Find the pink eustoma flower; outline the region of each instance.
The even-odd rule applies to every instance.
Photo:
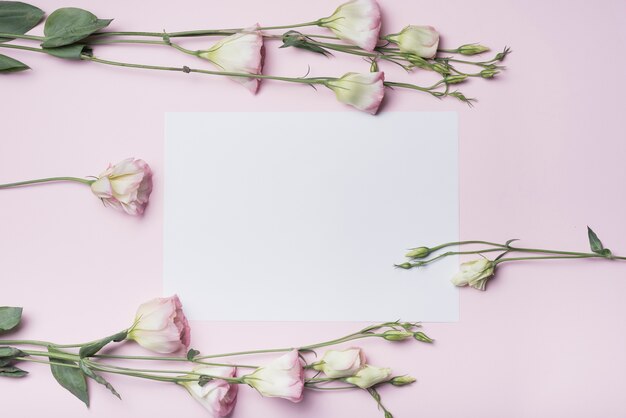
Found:
[[[286,399],[292,402],[300,402],[303,396],[304,380],[304,371],[301,359],[298,350],[293,350],[288,353],[274,360],[265,366],[257,369],[252,373],[243,377],[243,382],[249,385],[255,389],[262,395],[266,397],[277,397]]]
[[[128,334],[127,339],[135,341],[146,349],[159,353],[171,353],[188,348],[190,341],[190,327],[186,317],[182,309],[182,305],[177,295],[175,295],[170,297],[153,299],[141,305],[138,309],[136,315],[135,322]]]
[[[263,36],[259,30],[257,25],[235,34],[224,38],[205,51],[201,51],[198,56],[208,60],[225,72],[254,74],[261,75],[263,64]],[[231,79],[241,84],[254,94],[258,89],[260,81],[258,78],[237,77],[233,76]]]
[[[385,90],[384,81],[384,72],[372,72],[370,73],[348,73],[338,79],[330,80],[326,83],[327,87],[334,91],[339,101],[371,114],[376,114],[381,103],[384,97]]]
[[[379,34],[381,26],[381,17],[380,8],[376,0],[353,0],[339,6],[333,14],[326,18],[320,19],[318,26],[330,28],[340,39],[347,41],[368,51],[373,51],[376,46],[379,39]]]
[[[218,378],[210,379],[205,385],[200,385],[198,381],[187,381],[180,383],[186,388],[193,398],[197,400],[208,412],[210,418],[219,418],[228,416],[235,407],[238,390],[238,384],[229,382]],[[207,375],[213,377],[217,377],[232,378],[236,376],[236,368],[232,367],[217,367],[201,366],[193,369],[194,375],[187,376],[197,378],[197,374]]]
[[[91,189],[94,194],[102,200],[105,205],[119,209],[131,215],[139,215],[143,214],[148,203],[150,194],[152,190],[152,171],[146,162],[140,159],[128,158],[115,165],[111,165],[102,173],[98,177],[91,185]]]

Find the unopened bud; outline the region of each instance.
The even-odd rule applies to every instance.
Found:
[[[486,52],[490,50],[488,47],[478,44],[467,44],[460,46],[457,50],[457,52],[463,55],[475,55],[480,54]]]
[[[402,376],[397,376],[391,379],[390,383],[395,386],[403,386],[411,384],[415,382],[416,380],[414,377],[406,375]]]
[[[389,411],[385,411],[384,417],[387,418],[393,418],[393,416]]]
[[[495,58],[495,60],[499,61],[503,61],[507,55],[511,52],[511,49],[507,47],[506,47],[503,52],[497,54]]]
[[[413,333],[413,336],[416,340],[427,343],[432,343],[434,340],[427,336],[427,335],[420,331]]]
[[[440,63],[436,63],[431,65],[432,70],[442,75],[446,76],[450,74],[451,72],[449,66]]]
[[[409,251],[405,255],[407,258],[420,259],[425,257],[429,255],[431,250],[427,247],[417,247],[419,248],[414,248]]]
[[[499,73],[499,71],[491,69],[485,69],[480,72],[481,77],[484,78],[492,78]]]
[[[444,78],[445,83],[448,84],[456,84],[464,82],[468,77],[467,75],[451,75],[453,76],[448,76]]]
[[[407,54],[407,59],[410,63],[419,68],[430,70],[433,69],[432,64],[425,59],[419,56],[411,54]]]
[[[413,336],[413,333],[403,330],[386,330],[382,335],[382,336],[385,340],[392,341],[400,341],[404,340]]]
[[[398,268],[406,269],[410,269],[414,267],[413,264],[409,263],[410,262],[405,262],[405,263],[394,265]]]
[[[377,72],[379,71],[379,67],[377,61],[375,60],[373,60],[371,61],[370,72]]]

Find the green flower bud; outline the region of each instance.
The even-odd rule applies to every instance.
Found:
[[[406,375],[402,376],[397,376],[391,379],[390,383],[395,386],[403,386],[411,384],[415,382],[416,380],[414,377]]]
[[[446,76],[450,74],[451,72],[449,66],[439,63],[435,63],[431,65],[431,69],[436,72],[442,75]]]
[[[496,75],[499,74],[499,71],[492,69],[486,69],[480,72],[481,77],[486,78],[492,78]]]
[[[405,263],[394,265],[398,268],[406,269],[410,269],[414,267],[413,264],[409,263],[410,262],[405,262]]]
[[[453,76],[448,76],[444,78],[445,83],[448,84],[456,84],[464,82],[468,77],[467,75],[451,75]]]
[[[379,67],[377,61],[375,60],[373,60],[371,61],[370,72],[377,72],[379,71]]]
[[[382,335],[385,340],[392,341],[400,341],[404,340],[413,336],[413,333],[403,330],[386,330]]]
[[[419,248],[414,248],[405,254],[405,257],[409,258],[418,259],[424,258],[428,256],[430,254],[431,250],[427,247],[417,247]]]
[[[413,336],[416,340],[427,343],[432,343],[434,340],[429,337],[424,333],[420,331],[413,333]]]
[[[490,50],[488,47],[478,44],[467,44],[460,46],[457,50],[457,52],[463,55],[475,55],[480,54],[486,52]]]

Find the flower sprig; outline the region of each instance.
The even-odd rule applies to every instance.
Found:
[[[29,373],[16,365],[23,363],[39,363],[48,365],[57,382],[89,407],[89,388],[87,381],[92,380],[108,389],[113,395],[121,399],[120,395],[104,376],[110,374],[174,384],[184,387],[214,418],[228,416],[235,406],[240,386],[249,386],[265,397],[276,397],[300,403],[306,390],[365,390],[376,399],[378,405],[388,418],[392,415],[382,405],[376,388],[382,385],[405,386],[416,381],[413,377],[404,375],[394,376],[389,368],[375,366],[368,363],[364,351],[358,347],[326,350],[321,359],[311,362],[307,359],[318,349],[334,346],[365,338],[378,338],[392,342],[415,340],[426,343],[434,342],[422,330],[418,323],[396,321],[376,324],[339,338],[305,346],[267,349],[203,355],[197,349],[190,349],[191,331],[178,296],[150,300],[140,306],[130,327],[107,337],[83,343],[71,344],[59,344],[47,341],[8,339],[0,340],[0,377],[21,378]],[[0,307],[0,334],[10,332],[20,325],[23,308]],[[110,354],[110,350],[127,341],[134,341],[143,347],[160,355],[137,356]],[[275,355],[273,359],[261,365],[233,363],[228,358],[261,354]],[[142,367],[123,367],[116,364],[119,360],[140,362]],[[159,362],[158,368],[147,366],[153,362]],[[33,347],[45,347],[45,350],[28,348]],[[101,354],[106,347],[108,354]]]
[[[543,260],[601,259],[613,261],[626,260],[626,257],[616,255],[602,244],[597,235],[591,228],[587,227],[590,252],[582,252],[522,247],[514,244],[519,239],[512,239],[502,243],[475,240],[471,241],[448,242],[431,248],[423,246],[410,249],[404,256],[409,260],[395,265],[395,267],[408,270],[426,266],[436,261],[452,255],[478,255],[482,258],[462,263],[459,271],[452,277],[452,283],[457,286],[469,286],[479,290],[485,290],[488,282],[494,277],[498,266],[502,263]],[[480,245],[482,248],[463,251],[448,251],[435,254],[449,247],[472,246]],[[492,253],[498,253],[492,260],[487,256]]]
[[[385,87],[409,89],[429,94],[437,98],[452,97],[470,105],[474,100],[449,87],[461,83],[472,77],[491,79],[498,75],[504,68],[500,63],[510,51],[508,48],[491,60],[478,62],[456,59],[454,55],[471,56],[487,52],[490,48],[477,44],[466,44],[454,49],[439,49],[439,34],[433,27],[410,25],[395,34],[381,35],[381,10],[376,0],[352,0],[339,6],[330,16],[307,22],[280,26],[255,26],[231,29],[211,29],[175,32],[105,31],[113,19],[100,19],[89,11],[76,8],[60,8],[45,19],[44,36],[26,34],[44,19],[45,13],[40,9],[27,3],[0,1],[0,44],[0,48],[14,49],[47,54],[62,59],[81,60],[104,65],[148,70],[193,73],[232,78],[253,93],[257,92],[260,81],[265,80],[324,86],[332,90],[341,102],[373,114],[377,112],[385,93]],[[362,72],[348,72],[342,76],[308,77],[291,77],[263,74],[264,51],[265,41],[282,40],[281,48],[293,47],[329,56],[335,52],[363,57],[369,64],[372,75]],[[117,43],[166,46],[211,63],[217,70],[208,70],[189,66],[151,65],[102,58],[93,52],[100,45]],[[422,69],[438,73],[442,79],[429,86],[384,80],[384,72],[379,69],[379,63],[393,63],[407,70]],[[190,50],[176,41],[193,37],[222,37],[219,41],[203,50]],[[18,72],[30,69],[26,64],[4,55],[0,55],[0,73]],[[293,29],[306,27],[318,27],[330,30],[334,35],[306,34]],[[457,68],[457,64],[480,67],[478,72]],[[40,44],[35,46],[9,42],[17,39]],[[438,57],[438,53],[452,54],[452,56]]]

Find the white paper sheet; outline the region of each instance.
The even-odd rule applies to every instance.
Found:
[[[356,112],[336,113],[171,113],[167,115],[166,142],[164,292],[180,294],[191,320],[341,321],[387,321],[391,320],[458,321],[458,292],[449,280],[458,267],[457,257],[449,257],[424,269],[407,271],[393,268],[393,263],[402,262],[406,248],[457,240],[459,233],[457,118],[455,112],[384,113],[374,117]]]

